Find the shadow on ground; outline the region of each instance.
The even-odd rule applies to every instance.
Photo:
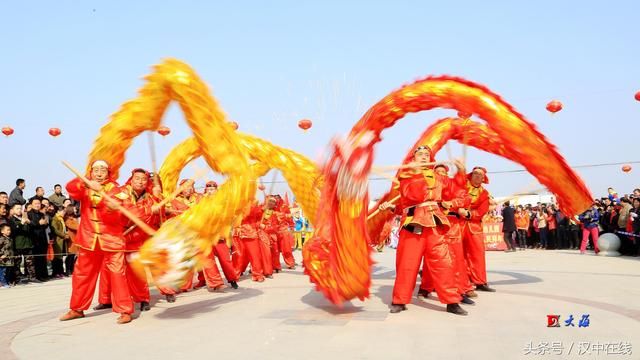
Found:
[[[199,314],[207,313],[215,310],[220,306],[228,303],[258,296],[264,293],[261,290],[245,288],[230,296],[218,297],[183,305],[179,305],[180,297],[178,297],[176,302],[173,307],[166,309],[162,312],[154,315],[155,317],[163,319],[185,319],[192,318]]]

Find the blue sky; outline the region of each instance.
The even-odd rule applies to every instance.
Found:
[[[368,107],[399,86],[430,74],[452,74],[482,83],[501,95],[541,129],[572,165],[640,160],[637,143],[640,103],[632,98],[640,88],[640,49],[637,33],[640,16],[640,3],[633,1],[438,2],[428,1],[230,1],[28,1],[0,3],[1,70],[0,105],[0,126],[13,126],[15,135],[0,140],[4,153],[0,189],[10,190],[17,176],[28,179],[27,194],[31,195],[38,184],[49,189],[72,178],[59,161],[64,159],[82,168],[98,130],[124,101],[134,97],[151,65],[168,56],[189,62],[209,85],[230,118],[240,123],[240,129],[317,159],[333,135],[346,134]],[[419,134],[431,123],[453,111],[431,111],[409,116],[384,133],[384,140],[376,149],[376,163],[383,165],[397,164]],[[577,170],[594,193],[604,193],[609,185],[625,193],[640,185],[638,163],[631,174],[623,174],[619,166]],[[190,135],[178,109],[170,108],[164,123],[174,130],[168,138],[155,140],[159,160],[164,158],[171,147]],[[492,175],[491,190],[497,195],[508,195],[529,186],[532,177],[524,173]],[[470,148],[469,165],[481,164],[492,170],[514,170],[521,166]],[[139,166],[151,166],[146,136],[141,136],[130,150],[123,171]],[[563,102],[566,109],[551,117],[544,105],[555,97]],[[302,117],[314,120],[314,127],[304,134],[295,126]],[[372,181],[371,189],[374,196],[388,187],[387,181]],[[46,131],[54,125],[64,130],[60,138],[50,138]],[[461,153],[460,145],[453,145],[454,152]]]

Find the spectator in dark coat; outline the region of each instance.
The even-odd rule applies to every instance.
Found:
[[[516,246],[515,241],[513,235],[516,230],[515,217],[515,213],[514,209],[510,206],[510,202],[506,201],[502,210],[503,226],[504,240],[507,246],[507,250],[505,251],[511,252],[516,251]]]
[[[23,191],[26,186],[26,183],[24,179],[17,179],[16,182],[16,188],[13,189],[10,194],[9,199],[9,206],[12,207],[14,203],[15,204],[17,203],[21,205],[25,205],[26,201],[23,196]]]
[[[36,274],[37,279],[41,281],[47,281],[49,276],[48,273],[46,256],[48,247],[48,240],[46,232],[49,226],[47,217],[42,210],[40,200],[33,198],[30,203],[31,209],[28,213],[28,218],[30,222],[29,231],[29,235],[33,243],[33,251]]]

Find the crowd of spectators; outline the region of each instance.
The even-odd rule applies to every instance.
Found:
[[[44,187],[36,187],[34,195],[26,199],[24,192],[26,185],[25,179],[17,179],[15,188],[8,194],[4,191],[0,191],[0,287],[5,288],[22,283],[34,282],[38,283],[69,276],[73,271],[75,260],[75,250],[72,244],[77,230],[78,220],[78,204],[68,198],[63,194],[61,185],[56,184],[51,194],[46,197]]]
[[[589,249],[599,252],[597,243],[599,236],[605,233],[615,233],[621,240],[620,252],[624,255],[639,256],[640,234],[640,189],[636,189],[630,194],[620,196],[613,188],[609,188],[607,196],[595,199],[591,207],[581,214],[574,217],[569,217],[562,213],[554,203],[548,204],[542,203],[512,206],[508,201],[504,203],[500,212],[502,218],[504,236],[508,251],[516,251],[516,249],[579,249],[583,254]]]

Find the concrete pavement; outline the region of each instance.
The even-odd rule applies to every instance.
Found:
[[[263,283],[253,283],[245,277],[238,290],[227,290],[223,293],[211,293],[203,289],[180,295],[175,303],[169,304],[154,291],[151,311],[136,315],[137,319],[126,325],[115,324],[117,315],[107,311],[87,311],[87,318],[66,322],[56,320],[67,308],[70,292],[70,279],[0,290],[0,359],[195,359],[202,358],[231,359],[435,359],[564,359],[607,358],[640,359],[640,274],[640,260],[633,258],[614,258],[579,255],[577,251],[553,251],[531,250],[513,253],[487,252],[490,283],[499,291],[495,293],[479,293],[476,306],[466,306],[470,316],[461,317],[448,314],[434,296],[425,301],[414,299],[407,312],[389,315],[388,306],[393,285],[395,252],[387,248],[383,253],[376,253],[371,297],[364,302],[354,301],[340,309],[330,304],[312,288],[302,270],[286,271]],[[547,328],[547,315],[560,315],[560,328]],[[589,314],[589,327],[578,327],[582,316]],[[570,314],[574,316],[574,327],[564,325]],[[628,352],[630,346],[631,355],[610,355],[614,352]],[[296,259],[300,262],[300,252],[295,252]]]

